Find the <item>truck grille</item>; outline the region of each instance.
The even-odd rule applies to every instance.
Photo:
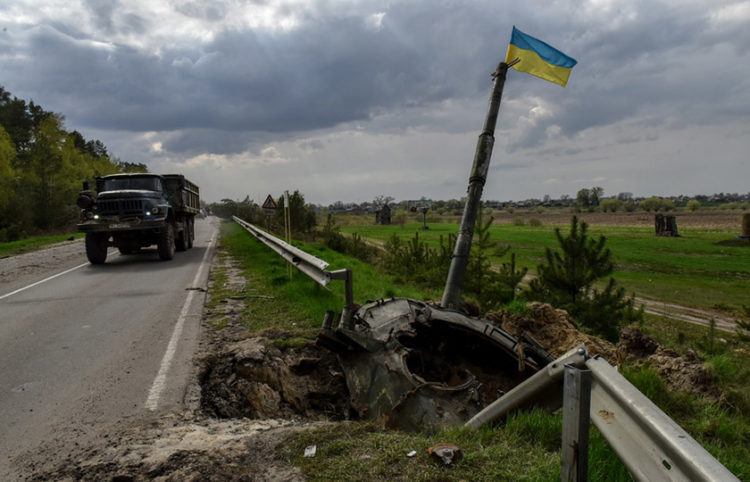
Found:
[[[111,216],[115,215],[120,216],[124,216],[143,215],[143,205],[144,201],[138,200],[124,199],[126,200],[106,200],[97,202],[98,211],[100,215]]]

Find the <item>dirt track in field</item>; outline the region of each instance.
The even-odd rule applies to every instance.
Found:
[[[701,227],[711,229],[726,228],[731,229],[736,227],[738,236],[741,230],[741,223],[743,211],[711,211],[707,210],[692,212],[666,212],[665,215],[675,215],[678,228],[683,227]],[[584,212],[575,214],[580,220],[592,225],[639,226],[654,226],[654,219],[655,213],[639,212],[631,212],[603,213],[599,212],[589,213]],[[574,213],[567,210],[545,210],[540,213],[534,210],[517,210],[511,214],[505,211],[493,210],[492,214],[495,218],[495,224],[510,223],[517,217],[525,219],[537,218],[544,224],[565,225],[570,224],[570,218]]]

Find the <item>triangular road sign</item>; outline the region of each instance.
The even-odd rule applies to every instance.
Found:
[[[269,194],[266,199],[262,206],[263,209],[277,209],[278,206],[270,194]]]

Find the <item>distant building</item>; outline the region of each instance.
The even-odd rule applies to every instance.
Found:
[[[381,208],[375,211],[375,223],[381,225],[391,225],[391,208],[387,205],[383,205]]]

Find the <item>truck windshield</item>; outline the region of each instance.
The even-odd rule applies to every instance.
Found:
[[[118,177],[114,178],[109,178],[104,180],[104,187],[103,191],[132,190],[162,191],[162,186],[160,178],[156,177]]]

